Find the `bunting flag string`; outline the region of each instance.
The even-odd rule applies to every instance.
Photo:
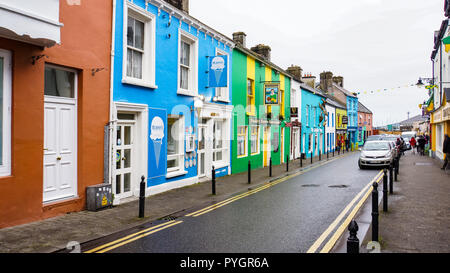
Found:
[[[390,88],[380,89],[369,91],[360,91],[356,93],[359,95],[364,94],[362,95],[372,94],[383,93],[389,91],[397,90],[397,89],[413,87],[417,87],[417,85],[415,84],[410,84],[406,85],[402,85],[397,87]],[[431,90],[429,89],[437,88],[437,86],[435,85],[429,85],[424,88]]]

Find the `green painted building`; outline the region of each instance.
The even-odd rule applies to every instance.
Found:
[[[285,162],[290,153],[290,128],[286,126],[290,121],[290,101],[291,79],[287,72],[270,62],[270,47],[262,45],[258,45],[250,50],[238,42],[233,51],[232,89],[233,119],[231,156],[232,160],[232,174],[248,171],[248,162],[251,162],[252,169],[262,168],[269,165],[269,160],[272,159],[272,165],[278,165]],[[265,104],[265,99],[269,103],[274,104]]]

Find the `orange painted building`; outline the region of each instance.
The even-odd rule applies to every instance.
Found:
[[[59,0],[42,0],[37,5],[17,3],[23,1],[4,0],[0,12],[2,19],[0,23],[0,101],[2,114],[0,121],[0,228],[21,224],[56,216],[65,213],[83,210],[86,206],[86,187],[104,182],[104,126],[109,122],[110,92],[110,80],[112,1]]]

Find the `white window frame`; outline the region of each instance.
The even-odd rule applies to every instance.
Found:
[[[220,121],[222,124],[221,132],[222,148],[218,148],[212,147],[213,149],[213,157],[214,159],[214,154],[218,152],[222,152],[222,159],[220,160],[213,160],[214,165],[217,166],[225,166],[227,161],[228,149],[229,149],[227,143],[229,141],[226,141],[227,137],[227,131],[228,123],[226,119],[213,119],[213,123],[214,123]],[[215,132],[213,130],[213,138],[214,136]],[[213,124],[213,128],[214,128],[214,124]]]
[[[155,54],[156,16],[149,12],[128,1],[124,1],[124,11],[123,24],[124,24],[123,31],[123,60],[122,83],[136,85],[150,88],[157,89],[155,75]],[[127,40],[128,16],[144,23],[144,47],[142,59],[142,79],[127,76],[127,48],[128,50]]]
[[[236,140],[237,146],[237,157],[240,158],[247,157],[248,153],[248,126],[238,126],[237,129],[237,142]],[[245,131],[244,138],[244,154],[240,155],[239,154],[239,144],[240,128],[241,128],[243,127]]]
[[[251,125],[250,128],[250,147],[249,145],[250,151],[252,156],[260,154],[260,126],[256,125]],[[252,136],[255,128],[256,132],[256,150],[258,150],[254,153],[252,153]]]
[[[216,55],[219,56],[227,56],[228,61],[227,68],[227,72],[226,70],[227,76],[227,87],[221,87],[215,88],[215,94],[217,98],[218,101],[230,103],[229,96],[229,92],[230,76],[230,72],[229,74],[230,68],[230,60],[229,53],[228,53],[225,51],[218,48],[216,48]],[[220,91],[221,96],[217,96],[217,95]]]
[[[0,49],[0,55],[3,59],[3,125],[2,129],[3,133],[2,141],[3,139],[2,148],[2,163],[0,166],[0,176],[11,176],[11,108],[12,86],[12,56],[11,52],[6,50]]]
[[[310,105],[306,105],[306,126],[309,127],[310,122],[309,118],[310,120],[310,115],[309,111],[310,109]]]
[[[190,96],[198,96],[198,38],[187,32],[179,28],[178,43],[178,55],[177,66],[178,74],[177,81],[177,94],[185,95]],[[189,74],[189,84],[188,89],[184,89],[180,87],[181,71],[180,67],[181,65],[180,61],[181,51],[181,42],[183,41],[191,45],[190,50],[190,60],[191,70]]]
[[[167,119],[167,126],[169,126],[169,121],[168,123],[169,118],[172,119],[178,119],[177,124],[178,126],[177,131],[178,133],[174,136],[169,134],[167,129],[167,138],[174,137],[179,138],[175,140],[179,142],[177,154],[173,155],[167,155],[167,161],[171,160],[178,159],[178,166],[171,168],[167,167],[167,173],[166,178],[169,178],[183,175],[187,173],[184,168],[185,162],[184,163],[185,151],[185,134],[184,125],[185,123],[184,116],[174,115],[168,115]]]

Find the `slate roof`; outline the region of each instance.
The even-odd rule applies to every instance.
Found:
[[[373,114],[372,112],[359,101],[358,102],[358,112],[369,113],[369,114]]]

